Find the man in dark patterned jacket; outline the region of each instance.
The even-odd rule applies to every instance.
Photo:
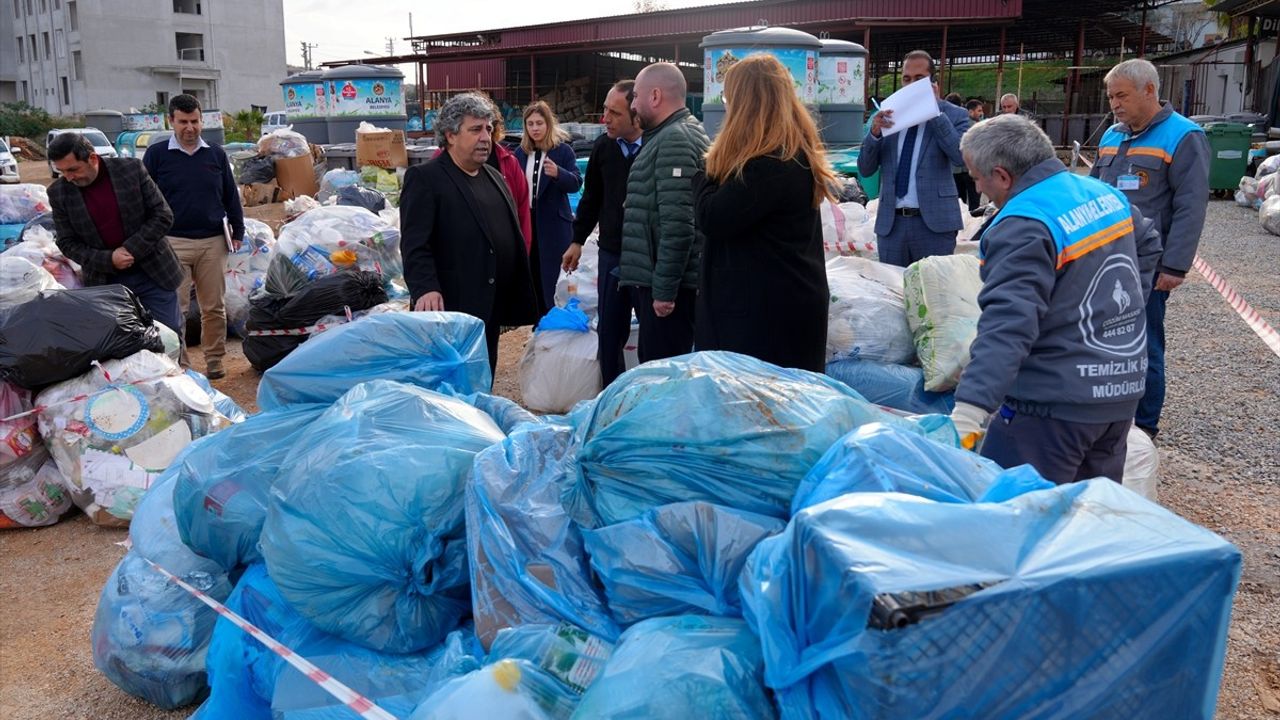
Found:
[[[138,159],[98,158],[89,141],[77,133],[61,133],[49,144],[48,155],[61,177],[48,188],[57,236],[57,245],[65,256],[81,265],[85,286],[119,284],[129,287],[156,319],[179,333],[180,322],[176,290],[184,278],[176,256],[165,236],[173,221],[172,211]]]

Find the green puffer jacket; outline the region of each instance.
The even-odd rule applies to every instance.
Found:
[[[680,109],[654,130],[645,132],[642,148],[629,174],[623,224],[620,266],[620,285],[650,287],[656,301],[674,301],[681,287],[697,288],[702,239],[695,233],[692,182],[694,175],[704,168],[704,156],[711,143],[701,124],[687,109]]]

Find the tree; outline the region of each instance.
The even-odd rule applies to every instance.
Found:
[[[636,13],[648,13],[662,11],[669,9],[669,6],[666,0],[633,0],[633,8]]]

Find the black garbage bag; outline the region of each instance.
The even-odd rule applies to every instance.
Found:
[[[243,161],[238,179],[239,184],[269,183],[275,178],[274,159],[270,156],[257,156]]]
[[[164,353],[164,345],[151,316],[131,290],[119,284],[93,287],[41,293],[39,297],[0,314],[0,379],[33,390],[76,377],[88,371],[94,361],[125,358],[144,349]]]
[[[343,314],[348,307],[352,311],[364,310],[389,301],[379,274],[367,271],[344,271],[319,278],[295,294],[285,297],[264,295],[252,298],[246,327],[249,332],[243,343],[243,350],[251,365],[259,371],[265,371],[277,363],[308,338],[309,334],[271,335],[256,335],[253,331],[287,330],[291,331],[309,327],[325,316]]]
[[[843,179],[838,199],[840,203],[844,203],[855,202],[864,206],[866,205],[869,199],[859,180],[855,177],[848,177]]]
[[[374,213],[378,213],[386,207],[386,197],[381,193],[375,190],[357,185],[351,185],[340,188],[337,193],[336,205],[362,207]]]

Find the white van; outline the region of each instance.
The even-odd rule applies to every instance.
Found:
[[[264,120],[261,129],[261,135],[264,136],[276,130],[288,127],[287,115],[285,111],[268,111],[264,116]]]
[[[50,130],[46,137],[46,148],[59,135],[65,133],[77,133],[86,137],[94,148],[94,152],[100,157],[109,158],[114,158],[118,156],[116,150],[104,134],[96,128],[74,128],[70,129],[62,129]],[[52,160],[48,160],[48,165],[53,178],[56,179],[61,175],[54,167]]]

